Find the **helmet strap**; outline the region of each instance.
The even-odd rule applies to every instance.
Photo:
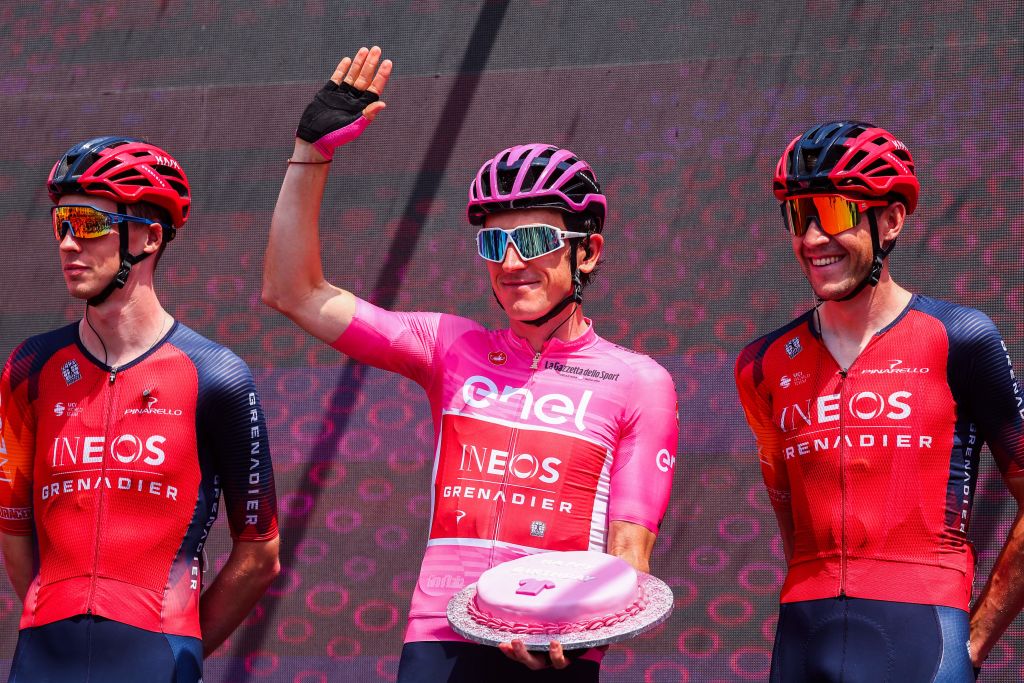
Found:
[[[120,266],[113,278],[101,292],[87,300],[87,305],[98,306],[108,299],[113,292],[126,286],[132,266],[146,259],[151,254],[144,252],[138,255],[132,255],[129,251],[129,226],[125,225],[123,229],[119,230],[119,257],[121,261]],[[127,213],[126,205],[118,203],[117,208],[119,213]]]
[[[570,271],[572,275],[572,291],[547,313],[533,320],[523,321],[527,324],[538,327],[544,325],[565,309],[570,303],[581,304],[583,300],[581,276],[577,261],[576,253],[578,244],[570,244],[569,259]],[[589,237],[583,239],[588,241]]]
[[[578,305],[582,304],[583,298],[582,292],[583,288],[580,271],[577,264],[576,253],[576,245],[571,245],[569,256],[573,287],[572,291],[549,311],[545,314],[535,319],[523,322],[530,325],[539,327],[548,322],[564,310],[569,304],[574,303]],[[503,306],[496,293],[492,290],[492,295],[499,306],[504,310]]]
[[[837,301],[845,301],[855,298],[867,286],[876,287],[880,279],[884,265],[884,261],[895,245],[895,240],[886,247],[882,249],[876,216],[874,210],[868,213],[873,255],[872,264],[868,274],[850,293]]]

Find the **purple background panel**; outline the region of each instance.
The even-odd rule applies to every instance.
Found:
[[[336,155],[322,217],[325,269],[330,281],[398,309],[454,312],[490,325],[503,324],[463,216],[468,181],[484,159],[510,144],[544,140],[569,147],[593,163],[610,199],[607,259],[588,293],[586,308],[601,335],[654,356],[672,372],[679,393],[680,437],[675,489],[655,550],[652,571],[676,590],[675,612],[666,624],[610,651],[602,670],[605,681],[760,681],[766,679],[784,565],[780,541],[732,382],[732,362],[743,344],[808,308],[812,296],[794,261],[769,188],[775,161],[791,138],[815,122],[844,116],[872,121],[893,130],[912,150],[921,175],[922,200],[891,259],[895,278],[913,290],[977,307],[994,317],[1018,363],[1024,357],[1023,196],[1021,4],[1012,2],[872,3],[813,0],[793,3],[669,1],[610,2],[383,0],[365,4],[312,0],[200,0],[159,2],[5,2],[0,9],[0,220],[0,355],[6,356],[22,338],[80,317],[83,307],[66,296],[48,223],[44,178],[58,155],[79,139],[107,133],[139,134],[175,153],[195,188],[193,218],[170,247],[157,272],[162,301],[177,318],[239,353],[253,368],[267,411],[278,482],[286,567],[251,617],[207,663],[207,681],[394,681],[408,604],[427,532],[433,433],[421,388],[393,375],[352,364],[258,302],[266,231],[300,111],[340,58],[363,44],[380,43],[396,64],[385,111],[360,140]],[[984,578],[1016,512],[986,455],[972,529]],[[1016,681],[1023,677],[1024,636],[1018,620],[991,655],[983,680]],[[19,604],[6,581],[0,581],[0,659],[14,651]],[[225,524],[218,522],[208,556],[214,568],[222,566],[230,547]]]

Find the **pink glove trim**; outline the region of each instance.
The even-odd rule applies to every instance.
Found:
[[[358,138],[369,124],[369,119],[361,115],[352,123],[344,127],[331,132],[312,143],[314,148],[318,151],[328,160],[333,159],[333,155],[336,148],[348,143]]]

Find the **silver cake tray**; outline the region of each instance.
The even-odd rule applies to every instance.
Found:
[[[646,593],[647,603],[645,609],[636,615],[614,625],[591,630],[566,633],[532,634],[520,634],[510,631],[496,630],[479,624],[468,614],[467,607],[476,595],[476,584],[471,584],[454,595],[447,605],[447,618],[453,629],[460,635],[474,642],[493,646],[516,639],[521,640],[529,651],[548,651],[552,640],[560,642],[564,650],[590,648],[623,641],[637,636],[659,625],[670,616],[675,601],[671,588],[661,580],[649,574],[638,572],[640,589]]]

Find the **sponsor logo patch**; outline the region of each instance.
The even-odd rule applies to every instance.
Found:
[[[779,386],[784,389],[794,386],[802,385],[807,382],[810,378],[809,374],[801,371],[797,371],[791,375],[785,375],[780,378],[779,382]]]
[[[507,356],[504,352],[498,351],[493,351],[488,354],[488,359],[493,365],[500,366],[505,364],[508,360]]]
[[[665,473],[669,472],[674,468],[675,458],[667,449],[661,449],[656,456],[656,463],[659,470]]]
[[[80,369],[76,359],[71,359],[62,366],[61,371],[63,377],[67,385],[67,387],[82,379],[81,378]]]
[[[560,375],[574,375],[580,377],[601,381],[617,381],[621,373],[610,373],[599,369],[570,365],[555,361],[546,361],[544,365],[544,369],[552,369]]]
[[[918,367],[902,367],[903,359],[892,359],[889,368],[871,368],[863,370],[860,374],[867,375],[894,374],[926,374],[930,372],[930,368],[926,367],[916,368]]]
[[[788,356],[792,359],[794,358],[803,350],[801,344],[799,337],[794,337],[785,344],[785,350]]]
[[[58,417],[67,417],[69,418],[78,416],[81,412],[81,408],[74,402],[62,403],[64,402],[58,402],[54,404],[53,411],[54,415]]]

